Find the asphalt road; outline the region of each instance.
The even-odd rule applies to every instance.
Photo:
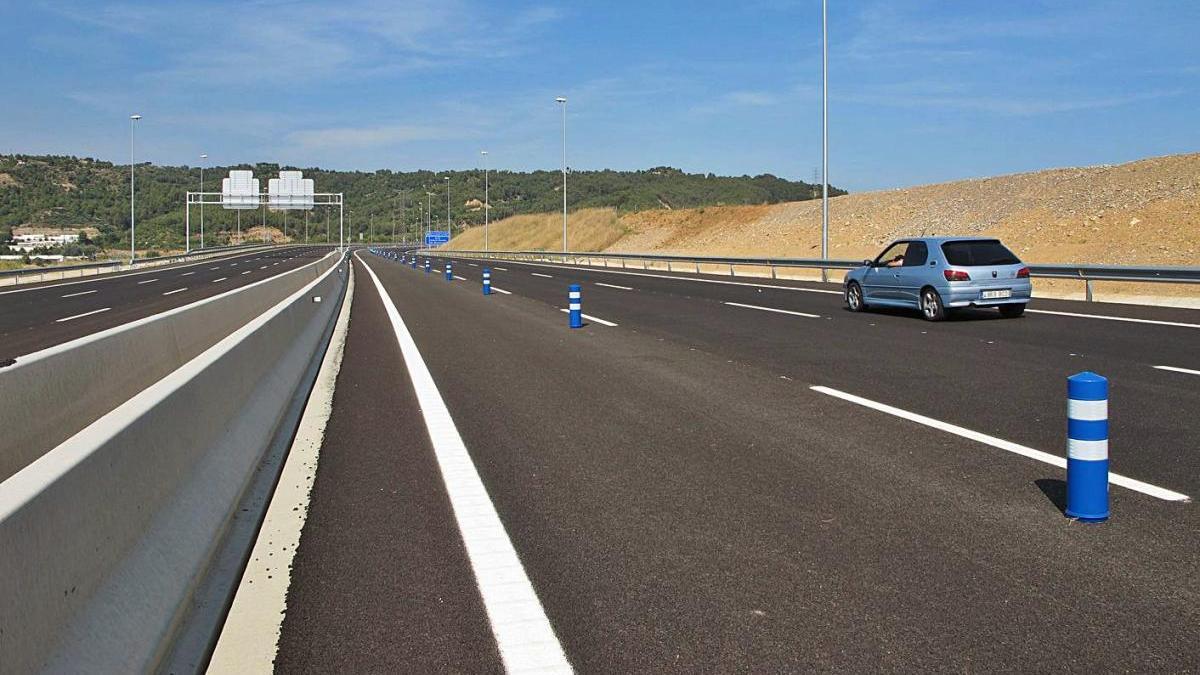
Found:
[[[55,345],[209,297],[310,263],[328,254],[329,248],[300,246],[274,249],[177,265],[164,266],[127,274],[107,275],[55,283],[0,290],[0,363]]]
[[[1200,664],[1193,634],[1200,623],[1197,505],[1168,501],[1118,486],[1111,489],[1113,519],[1088,527],[1062,517],[1062,469],[811,389],[827,387],[1061,456],[1065,443],[1065,376],[1088,368],[1112,378],[1112,471],[1188,495],[1200,495],[1200,376],[1152,367],[1200,368],[1200,312],[1043,301],[1030,308],[1190,324],[1182,326],[1041,314],[1003,321],[979,312],[937,325],[901,312],[850,314],[822,285],[738,279],[735,285],[508,263],[492,264],[494,286],[510,293],[480,294],[479,268],[461,260],[453,282],[367,255],[419,348],[568,658],[579,672],[791,672],[803,670],[1196,670]],[[343,368],[289,596],[279,662],[295,670],[494,670],[498,665],[480,641],[478,600],[403,363],[372,289],[356,296]],[[586,328],[569,331],[564,313],[567,284],[582,283]],[[445,616],[427,611],[431,596],[449,604]],[[382,621],[393,639],[378,638]]]

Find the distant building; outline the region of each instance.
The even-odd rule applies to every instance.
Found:
[[[40,248],[59,246],[79,242],[79,233],[48,234],[34,233],[32,234],[14,234],[11,241],[8,245],[10,249],[27,252]]]

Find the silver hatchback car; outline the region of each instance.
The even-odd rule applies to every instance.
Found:
[[[1031,297],[1030,269],[997,239],[973,237],[923,237],[899,240],[889,245],[875,260],[865,260],[863,265],[848,272],[843,282],[846,305],[849,310],[857,312],[873,306],[883,306],[919,309],[926,320],[935,321],[945,318],[948,309],[966,307],[997,307],[1004,318],[1020,317]]]

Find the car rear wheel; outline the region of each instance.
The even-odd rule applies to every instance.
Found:
[[[855,282],[851,282],[847,287],[845,294],[845,300],[847,308],[852,312],[861,312],[865,307],[861,286]]]
[[[932,288],[925,288],[921,293],[921,309],[923,317],[929,321],[942,321],[945,317],[945,308],[937,291]]]
[[[999,311],[1002,317],[1007,318],[1014,318],[1022,316],[1025,310],[1026,304],[1007,304],[999,306]]]

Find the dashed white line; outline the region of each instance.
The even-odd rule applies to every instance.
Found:
[[[493,291],[508,295],[512,295],[512,292],[503,289],[495,286],[493,284],[492,289]]]
[[[783,314],[799,316],[809,318],[820,318],[820,315],[768,307],[726,301],[721,304],[733,306]]]
[[[479,267],[479,265],[474,263],[466,263],[470,266],[475,267]]]
[[[1200,375],[1200,370],[1196,370],[1177,367],[1156,365],[1152,367],[1161,370],[1194,375]]]
[[[264,265],[259,268],[260,270],[265,269],[269,266],[265,265]]]
[[[456,275],[452,275],[454,279],[465,281],[467,280],[466,278]]]
[[[167,296],[182,292],[187,290],[187,287],[177,289],[162,293],[163,296]]]
[[[606,326],[615,327],[619,324],[612,322],[592,316],[587,314],[581,313],[581,316],[585,319],[599,323]],[[566,313],[570,311],[566,308],[560,308],[560,311]]]
[[[280,263],[278,262],[274,262],[276,263],[272,263],[272,266],[276,266]]]
[[[550,275],[544,274],[533,272],[535,273],[531,273],[531,277],[532,276],[547,278],[554,278]]]
[[[186,276],[191,275],[195,273],[194,271],[190,271],[182,274],[179,276]]]
[[[62,318],[56,320],[56,322],[64,322],[88,316],[109,311],[112,307],[108,307],[87,312]]]
[[[214,283],[215,283],[226,280],[228,278],[226,277],[220,277],[222,278],[215,279],[211,282]]]
[[[1079,318],[1087,318],[1127,322],[1190,328],[1200,328],[1200,324],[1134,318],[1105,315],[1099,315],[1079,313],[1056,311],[1033,309],[1026,309],[1026,312],[1032,313],[1063,316]]]
[[[501,271],[508,271],[508,269],[503,267],[499,267],[497,266],[492,268],[493,269]]]
[[[604,287],[622,290],[629,291],[634,289],[630,287],[617,285],[600,282],[594,282],[594,285]]]
[[[911,412],[834,389],[822,386],[811,386],[811,390],[882,412],[949,433],[1065,469],[1068,464],[1065,456],[1055,455]],[[1156,486],[1118,474],[1109,473],[1109,482],[1156,498],[1171,501],[1190,501],[1190,497],[1174,491]]]
[[[96,293],[99,291],[97,290],[89,290],[80,292],[72,293],[60,296],[62,298],[69,298],[74,297]]]
[[[208,269],[210,270],[210,271],[219,269],[219,266],[215,266]]]
[[[159,280],[158,278],[153,278],[155,279],[150,279],[137,282],[137,285],[142,285],[151,283],[155,282]]]
[[[247,270],[240,273],[243,275],[250,274],[251,272],[251,270]]]
[[[472,569],[505,669],[509,672],[573,672],[525,570],[491,500],[444,400],[413,338],[383,285],[369,265],[359,257],[372,279],[391,323],[413,386]]]

